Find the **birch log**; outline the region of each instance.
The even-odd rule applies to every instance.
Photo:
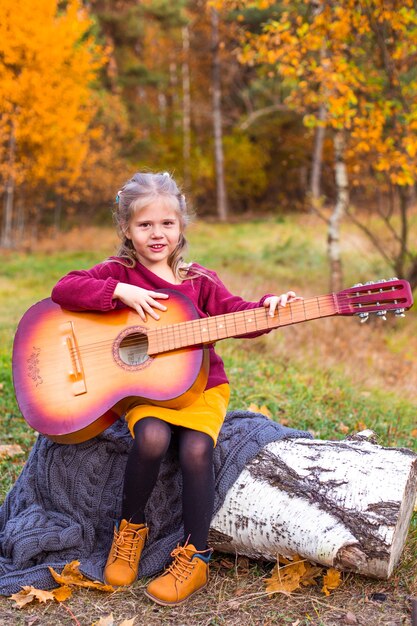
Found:
[[[404,546],[417,492],[417,455],[408,449],[388,448],[377,445],[371,431],[365,431],[341,441],[330,441],[303,439],[282,440],[267,445],[244,469],[228,493],[221,508],[212,520],[210,534],[210,545],[219,551],[276,561],[277,555],[290,557],[297,554],[316,563],[387,580],[398,562]]]

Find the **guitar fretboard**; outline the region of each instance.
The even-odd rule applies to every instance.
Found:
[[[279,306],[276,311],[274,317],[269,316],[268,308],[260,307],[243,311],[183,322],[154,328],[148,332],[148,354],[153,355],[187,347],[213,343],[222,339],[240,336],[325,317],[337,315],[338,310],[334,294],[331,294],[293,302],[285,307]]]

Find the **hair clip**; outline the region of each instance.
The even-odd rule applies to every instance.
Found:
[[[118,193],[115,198],[115,201],[118,205],[119,201],[120,198]]]
[[[170,175],[169,172],[166,171],[162,173],[163,178],[164,177],[168,177],[169,179]]]

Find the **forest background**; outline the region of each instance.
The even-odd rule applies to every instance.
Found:
[[[110,222],[116,190],[136,169],[172,171],[199,217],[189,233],[194,257],[219,271],[231,289],[248,297],[288,286],[306,295],[351,285],[355,281],[396,275],[417,286],[417,218],[415,194],[417,170],[417,13],[413,0],[280,0],[212,0],[23,0],[19,3],[2,0],[0,8],[0,241],[2,260],[0,280],[0,433],[2,442],[21,445],[21,452],[0,462],[0,493],[2,499],[15,482],[36,436],[23,422],[15,402],[11,377],[12,341],[19,318],[34,301],[47,296],[58,277],[73,267],[87,267],[113,252],[117,241]],[[405,320],[361,325],[333,319],[295,326],[253,343],[224,342],[219,346],[233,381],[232,408],[257,407],[286,424],[310,429],[317,438],[339,438],[364,427],[374,428],[382,444],[416,449],[415,388],[417,383],[415,317],[413,309]],[[343,587],[326,602],[316,589],[295,597],[265,598],[263,582],[269,567],[218,559],[207,614],[206,597],[176,614],[156,612],[145,603],[137,586],[131,603],[113,598],[104,601],[86,594],[69,606],[84,625],[114,609],[120,619],[147,610],[147,623],[240,624],[294,623],[300,625],[354,623],[376,626],[410,623],[410,598],[417,596],[415,569],[417,522],[415,514],[401,567],[389,583],[346,576]],[[0,601],[0,622],[27,624],[27,616],[18,617],[5,598]],[[48,607],[40,618],[44,624],[61,623],[64,609]],[[387,599],[379,605],[369,599],[375,591]],[[40,617],[35,607],[30,619]]]
[[[340,222],[347,214],[367,236],[395,274],[417,285],[417,257],[413,210],[417,169],[417,14],[413,0],[333,0],[243,0],[67,0],[24,0],[17,10],[12,0],[3,0],[0,9],[0,191],[2,195],[0,244],[4,249],[29,244],[42,233],[65,229],[75,224],[108,222],[115,191],[133,171],[143,168],[173,172],[200,216],[228,219],[314,210],[327,224],[331,287],[339,288],[344,281],[340,249]],[[372,212],[382,225],[377,235],[369,221]]]

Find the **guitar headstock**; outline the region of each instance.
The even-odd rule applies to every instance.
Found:
[[[340,315],[358,315],[363,323],[368,320],[370,314],[374,313],[385,320],[385,314],[389,311],[393,311],[396,316],[404,317],[404,311],[413,305],[413,298],[410,284],[405,280],[394,279],[384,280],[376,282],[369,282],[365,284],[360,283],[348,289],[342,291],[335,294],[338,310]]]

